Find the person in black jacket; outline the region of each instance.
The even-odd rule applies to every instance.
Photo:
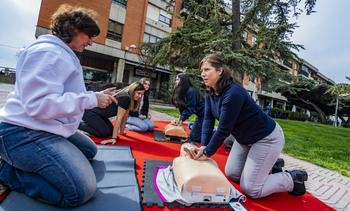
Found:
[[[125,129],[138,132],[142,132],[153,131],[155,127],[154,123],[151,121],[148,114],[149,110],[149,96],[151,88],[151,82],[149,78],[145,77],[139,80],[144,85],[145,89],[145,92],[141,99],[140,108],[138,111],[131,111],[129,112],[129,116],[126,122]]]
[[[193,125],[191,129],[190,135],[191,141],[197,142],[201,142],[201,135],[202,125],[204,117],[204,97],[200,92],[191,82],[188,75],[184,73],[179,73],[176,78],[176,82],[172,97],[172,104],[180,110],[180,117],[173,120],[170,124],[177,125],[182,125],[183,122],[188,119],[191,115],[196,114],[196,118]]]
[[[99,138],[106,138],[112,135],[112,138],[101,142],[103,144],[111,143],[114,144],[116,143],[118,134],[124,135],[125,124],[127,115],[128,115],[129,111],[137,111],[139,108],[141,98],[144,93],[145,89],[143,85],[139,82],[134,82],[125,90],[120,94],[117,98],[118,103],[113,103],[104,109],[98,108],[89,109],[85,110],[83,117],[84,122],[80,122],[79,129],[86,132]],[[114,126],[109,119],[109,118],[116,116],[116,120]]]

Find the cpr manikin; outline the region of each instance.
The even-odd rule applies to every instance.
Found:
[[[181,140],[179,141],[183,142],[187,141],[188,137],[188,133],[187,135],[185,128],[181,125],[175,125],[169,124],[164,127],[164,135],[165,139],[170,140]]]
[[[219,168],[217,164],[214,160],[210,158],[206,160],[196,160],[192,159],[189,155],[184,149],[185,147],[188,148],[194,147],[194,145],[188,143],[184,143],[181,148],[180,157],[175,158],[172,165],[173,169],[174,177],[178,188],[182,196],[189,201],[194,202],[201,202],[226,203],[230,202],[232,189],[233,187]]]

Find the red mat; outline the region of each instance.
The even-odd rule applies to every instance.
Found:
[[[142,184],[142,176],[143,164],[145,159],[166,160],[171,161],[179,155],[181,144],[165,142],[160,142],[154,141],[152,132],[143,133],[139,133],[131,131],[126,131],[126,136],[118,136],[117,145],[127,145],[131,147],[133,155],[136,160],[136,167],[135,167],[139,184]],[[290,211],[323,210],[334,210],[319,200],[309,193],[299,197],[292,196],[287,193],[277,193],[261,199],[248,199],[243,205],[247,210],[252,211],[256,210],[263,211],[267,210]],[[216,154],[211,157],[218,163],[220,169],[224,172],[224,169],[229,152],[222,146]],[[195,210],[188,208],[182,209],[177,207],[173,208],[164,207],[159,209],[157,206],[150,208],[143,206],[145,211],[150,210]],[[165,125],[169,124],[169,122],[154,121],[155,125],[155,130],[162,130]],[[238,184],[232,183],[237,190],[241,191]],[[102,139],[92,138],[97,142],[104,140]],[[203,210],[211,210],[209,207]],[[199,211],[203,209],[195,209]],[[188,134],[190,132],[187,128]]]
[[[143,166],[145,159],[165,160],[172,161],[174,158],[179,156],[181,144],[165,142],[160,142],[154,141],[152,132],[143,133],[139,133],[131,131],[126,131],[126,136],[118,136],[118,141],[116,145],[126,145],[131,147],[132,153],[136,160],[136,165],[135,167],[137,175],[138,183],[142,185],[142,176]],[[248,211],[255,211],[257,210],[262,211],[273,210],[294,211],[296,210],[301,211],[318,210],[316,211],[325,210],[334,210],[316,198],[312,195],[308,193],[300,197],[291,196],[287,193],[276,193],[262,199],[254,200],[248,198],[246,202],[242,204]],[[220,169],[224,172],[225,163],[229,152],[222,147],[221,147],[216,154],[211,157],[218,163]],[[144,211],[153,210],[195,210],[193,209],[187,208],[182,209],[177,207],[173,208],[164,207],[159,209],[157,206],[150,207],[143,206]],[[162,130],[165,125],[169,124],[169,122],[160,122],[155,121],[155,130]],[[238,184],[232,183],[237,190],[241,191]],[[105,139],[92,138],[96,142],[100,142]],[[6,194],[6,193],[0,196],[0,202]],[[212,210],[209,207],[203,210]],[[187,128],[188,134],[190,132]],[[196,210],[202,210],[202,209],[194,209]]]

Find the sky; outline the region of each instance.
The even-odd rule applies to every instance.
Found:
[[[310,15],[305,15],[306,11],[297,19],[293,18],[291,22],[297,22],[300,27],[295,30],[291,39],[294,43],[303,45],[306,49],[296,53],[303,59],[318,69],[322,74],[331,79],[336,83],[350,83],[344,76],[350,76],[350,45],[349,41],[350,33],[350,14],[348,11],[350,7],[350,0],[336,0],[332,1],[326,0],[318,0],[314,9],[317,12]],[[40,8],[41,0],[0,0],[0,68],[5,67],[15,68],[17,60],[16,53],[23,47],[29,46],[35,39],[35,32]]]

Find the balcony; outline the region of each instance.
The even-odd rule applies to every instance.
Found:
[[[302,69],[300,69],[298,75],[304,76],[308,78],[309,77],[309,73],[306,71]]]

